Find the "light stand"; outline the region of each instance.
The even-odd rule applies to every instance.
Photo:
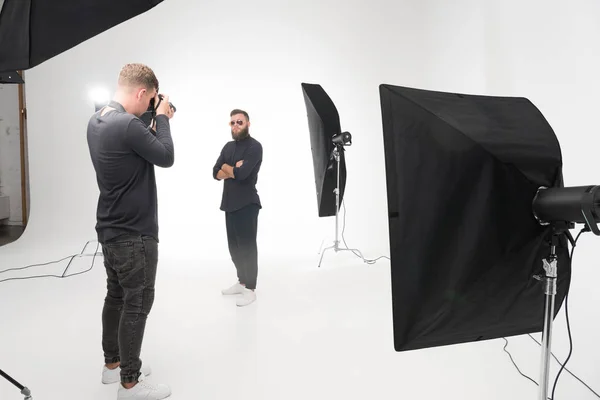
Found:
[[[556,252],[556,248],[561,234],[565,233],[568,237],[572,245],[575,245],[569,229],[575,226],[571,223],[565,223],[563,224],[553,224],[550,242],[550,254],[543,262],[545,273],[544,278],[538,276],[534,277],[544,283],[545,304],[544,311],[544,321],[542,337],[542,348],[540,374],[539,392],[539,396],[538,400],[548,400],[549,371],[551,351],[552,331],[555,308],[555,298],[557,293],[558,259]]]
[[[1,370],[0,371],[0,376],[4,377],[7,380],[21,390],[21,394],[25,395],[24,400],[30,400],[32,399],[30,390],[26,387],[25,387],[11,377]]]
[[[551,347],[552,332],[555,304],[557,272],[557,257],[555,251],[555,243],[551,244],[551,252],[548,258],[543,260],[545,273],[544,291],[545,295],[544,320],[542,339],[542,349],[540,373],[539,396],[539,400],[546,400],[548,395],[549,374]],[[553,234],[553,242],[555,237]]]
[[[600,206],[598,195],[600,191],[600,185],[585,186],[562,188],[539,188],[533,202],[533,209],[535,217],[541,225],[551,225],[550,252],[549,257],[543,260],[545,274],[544,278],[537,276],[535,278],[544,282],[545,305],[544,310],[544,321],[542,337],[542,346],[541,365],[538,400],[548,400],[549,373],[552,337],[552,330],[555,306],[555,299],[557,292],[558,258],[556,252],[556,247],[559,243],[560,235],[565,234],[574,248],[575,243],[569,229],[573,228],[576,223],[584,223],[584,231],[591,232],[600,237],[600,230],[596,224],[599,219],[598,210]]]
[[[339,246],[340,242],[339,237],[339,220],[340,198],[340,158],[341,160],[340,152],[344,151],[343,146],[343,142],[337,140],[336,137],[343,137],[350,141],[351,137],[349,133],[345,132],[345,133],[335,136],[333,140],[335,145],[331,155],[335,159],[336,165],[336,187],[334,190],[336,197],[335,231],[335,236],[334,245],[327,247],[322,251],[318,267],[320,267],[325,253],[328,250],[333,249],[336,253],[340,251],[348,251],[357,252],[364,261],[364,258],[362,254],[358,249],[342,248]]]

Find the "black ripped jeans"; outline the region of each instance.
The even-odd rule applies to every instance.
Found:
[[[250,204],[237,211],[231,212],[226,212],[226,227],[229,251],[233,262],[236,268],[239,282],[244,285],[248,289],[256,290],[258,269],[257,234],[257,228],[259,211],[260,207],[256,204]]]
[[[139,378],[141,365],[140,355],[147,317],[153,305],[155,292],[155,281],[158,259],[158,244],[156,240],[150,237],[142,236],[122,236],[102,244],[102,248],[107,276],[107,293],[104,304],[102,315],[103,330],[102,335],[102,345],[106,364],[120,362],[121,374],[121,382],[126,383],[135,382]]]

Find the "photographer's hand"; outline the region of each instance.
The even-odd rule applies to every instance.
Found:
[[[167,95],[163,95],[163,98],[158,107],[156,111],[156,115],[165,115],[170,119],[174,116],[174,112],[171,108],[169,102],[169,96]],[[157,93],[155,100],[155,104],[157,104],[159,100],[158,95]]]

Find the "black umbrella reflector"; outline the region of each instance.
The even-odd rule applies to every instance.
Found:
[[[537,278],[544,276],[543,261],[551,252],[552,225],[541,225],[533,213],[533,201],[540,187],[562,188],[562,159],[559,144],[553,131],[538,109],[528,99],[469,95],[428,91],[382,84],[380,89],[385,155],[392,275],[394,346],[399,351],[470,342],[541,331],[544,323],[544,290]],[[556,253],[559,267],[558,271],[556,305],[558,311],[570,284],[571,264],[564,232],[559,237]]]
[[[343,145],[350,143],[351,135],[347,132],[341,132],[339,114],[331,99],[321,86],[317,84],[301,83],[307,114],[316,188],[318,211],[319,217],[336,216],[336,196],[335,192],[337,181],[337,167],[333,152],[334,148],[338,147],[340,160],[339,192],[339,202],[342,203],[345,190],[347,175]]]
[[[0,84],[23,84],[24,82],[20,74],[16,71],[9,71],[7,72],[0,72]]]
[[[147,11],[164,0],[54,0],[50,1],[32,0],[4,0],[0,15],[0,71],[27,70],[115,26]],[[149,25],[147,35],[152,38],[154,25]]]

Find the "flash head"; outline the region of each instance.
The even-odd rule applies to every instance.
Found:
[[[352,143],[352,137],[350,133],[348,132],[343,132],[332,136],[332,143],[337,146],[343,146],[348,145],[349,147]]]

